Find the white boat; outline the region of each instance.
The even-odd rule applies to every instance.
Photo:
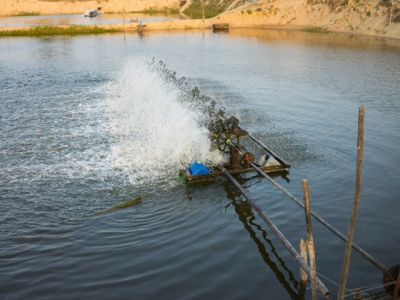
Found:
[[[96,17],[102,15],[97,11],[99,10],[93,9],[86,11],[84,14],[85,17]]]

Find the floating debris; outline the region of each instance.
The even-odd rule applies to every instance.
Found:
[[[127,207],[135,205],[142,202],[142,197],[140,196],[138,197],[133,199],[116,206],[106,210],[100,212],[95,215],[99,215],[107,213],[115,210],[122,209],[126,208]]]

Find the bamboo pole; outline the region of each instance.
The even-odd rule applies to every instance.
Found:
[[[299,248],[300,254],[305,262],[307,262],[308,261],[307,246],[306,242],[302,239],[300,241]],[[308,279],[308,275],[307,274],[303,269],[304,268],[300,268],[300,273],[301,281],[302,283],[306,283]]]
[[[271,230],[283,244],[285,247],[294,258],[297,263],[304,269],[307,275],[311,277],[311,270],[307,263],[303,259],[297,252],[291,244],[273,223],[269,219],[265,213],[260,207],[248,194],[243,188],[224,167],[222,171],[241,192],[248,201],[252,207],[256,210],[259,215],[269,227]],[[330,293],[323,283],[317,278],[318,289],[327,299],[330,295]]]
[[[348,236],[346,244],[345,255],[343,263],[341,279],[340,283],[338,296],[339,300],[343,300],[345,291],[346,283],[347,280],[350,262],[352,244],[354,236],[355,227],[360,199],[362,179],[363,156],[364,140],[364,108],[362,105],[359,109],[358,124],[358,131],[357,154],[357,160],[356,183],[355,194],[353,204],[352,214],[349,226],[348,232]]]
[[[138,197],[133,199],[129,201],[123,203],[111,208],[100,212],[95,215],[99,215],[107,213],[116,210],[125,208],[130,206],[135,205],[142,202],[142,197],[140,196]]]
[[[297,204],[304,209],[304,204],[291,194],[274,180],[264,172],[256,165],[250,161],[246,162],[251,165],[259,174],[265,178],[281,191],[292,200]],[[386,274],[388,270],[386,267],[365,251],[356,244],[352,243],[351,247],[355,250],[374,265],[384,274]],[[348,238],[342,233],[335,228],[320,216],[311,210],[311,215],[318,221],[333,233],[341,239],[346,242]],[[240,151],[239,154],[243,155]]]
[[[314,245],[312,228],[311,213],[309,197],[308,182],[306,179],[303,179],[302,182],[305,207],[305,214],[307,227],[308,249],[309,256],[310,260],[311,276],[312,298],[314,300],[318,300],[317,290],[316,271],[315,252]]]

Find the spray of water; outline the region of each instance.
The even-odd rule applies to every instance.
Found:
[[[177,84],[179,80],[173,80],[174,76],[163,68],[162,64],[157,66],[142,59],[129,60],[107,89],[107,99],[110,130],[113,136],[112,155],[113,166],[123,171],[131,183],[145,183],[149,181],[169,177],[175,178],[180,169],[187,167],[190,163],[196,160],[210,164],[220,163],[224,158],[217,151],[210,151],[211,147],[207,129],[201,125],[204,119],[204,115],[200,108],[202,104],[188,93],[186,84]]]

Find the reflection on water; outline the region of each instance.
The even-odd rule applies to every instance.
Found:
[[[84,16],[82,11],[82,15],[51,15],[29,16],[20,16],[0,17],[0,27],[20,27],[29,26],[58,25],[90,25],[113,24],[121,24],[140,21],[145,22],[157,22],[167,20],[176,20],[182,18],[178,15],[152,14],[135,13],[117,14],[101,14],[100,16],[93,18]]]
[[[328,46],[352,49],[363,49],[369,51],[375,50],[378,51],[391,50],[391,51],[400,49],[399,41],[396,39],[384,38],[372,36],[366,36],[350,34],[332,33],[312,33],[304,31],[283,29],[276,29],[269,27],[265,29],[233,28],[229,30],[229,35],[241,37],[246,39],[251,38],[256,38],[263,42],[271,43],[275,42],[293,44],[312,46]]]
[[[259,225],[261,221],[257,219],[250,204],[244,199],[239,190],[235,189],[232,189],[232,183],[227,180],[224,184],[227,196],[231,201],[224,209],[228,209],[232,205],[245,229],[256,246],[264,262],[274,274],[277,280],[284,288],[292,300],[301,300],[305,299],[306,285],[296,280],[297,275],[293,274],[292,270],[288,269],[284,261],[277,251],[273,244],[272,240],[267,237],[270,233],[263,229],[264,223],[263,225]],[[240,185],[248,187],[247,183],[257,177],[253,176],[249,178],[238,178]],[[275,179],[282,175],[276,174],[270,174],[271,178]],[[281,176],[286,179],[286,173]],[[274,242],[279,243],[279,241]]]

